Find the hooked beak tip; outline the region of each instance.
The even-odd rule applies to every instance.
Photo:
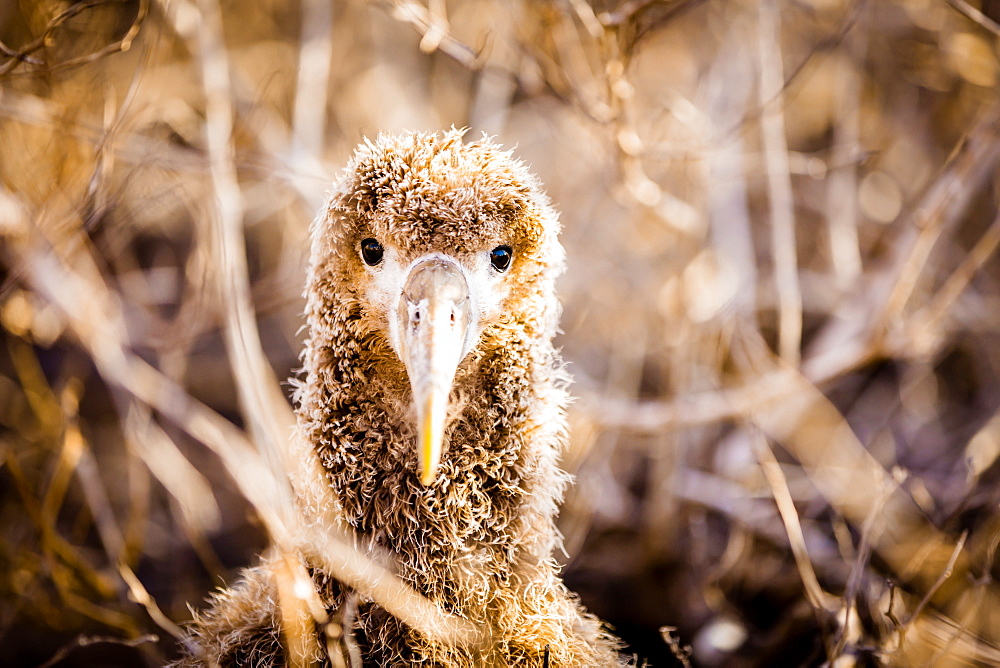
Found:
[[[426,486],[432,484],[435,480],[442,450],[443,433],[443,418],[435,420],[434,409],[434,397],[429,397],[423,418],[420,420],[419,449],[419,456],[420,482]]]

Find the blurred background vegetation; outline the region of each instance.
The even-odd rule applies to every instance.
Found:
[[[280,0],[2,0],[0,18],[0,665],[158,665],[175,656],[178,628],[209,592],[266,549],[268,538],[253,480],[235,465],[234,444],[260,441],[249,383],[297,373],[308,224],[354,145],[381,131],[461,127],[495,136],[532,166],[562,214],[570,268],[559,285],[565,308],[560,342],[574,374],[573,443],[564,463],[577,476],[562,513],[567,581],[651,666],[1000,665],[1000,565],[1000,381],[1000,187],[999,2],[995,0]],[[249,305],[261,342],[232,343],[233,308]]]

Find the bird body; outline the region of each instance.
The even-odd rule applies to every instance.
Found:
[[[303,353],[304,377],[296,390],[298,428],[311,445],[338,500],[342,520],[396,557],[398,575],[445,611],[469,620],[486,632],[486,646],[464,647],[439,643],[402,624],[374,602],[359,602],[352,627],[366,665],[514,666],[600,666],[617,664],[616,642],[562,583],[552,553],[562,544],[554,520],[568,478],[556,462],[566,442],[567,373],[552,342],[560,311],[553,285],[564,264],[556,214],[527,168],[486,138],[464,144],[461,130],[435,135],[413,133],[381,137],[360,146],[312,227],[313,242],[306,292],[309,336]],[[255,659],[281,661],[280,635],[265,569],[250,569],[242,585],[216,596],[214,607],[194,622],[195,652],[226,665],[256,647]],[[313,579],[332,610],[350,593],[317,570]]]

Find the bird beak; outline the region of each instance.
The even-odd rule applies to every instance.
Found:
[[[418,421],[418,455],[420,480],[425,486],[433,483],[442,453],[448,399],[457,368],[465,353],[471,313],[469,286],[461,270],[454,262],[439,258],[430,258],[419,262],[411,269],[406,279],[396,314],[402,358],[408,373]]]

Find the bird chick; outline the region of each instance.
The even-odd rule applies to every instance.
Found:
[[[485,629],[486,646],[464,647],[438,643],[392,617],[375,602],[359,602],[352,631],[366,665],[515,666],[601,666],[618,664],[617,642],[562,583],[552,552],[562,544],[554,520],[568,477],[556,463],[566,443],[567,373],[552,343],[560,310],[553,282],[564,266],[557,215],[525,166],[487,138],[463,144],[463,130],[435,135],[412,133],[378,138],[359,147],[313,225],[306,308],[309,335],[303,355],[304,377],[296,391],[298,427],[319,459],[344,521],[395,556],[399,576],[443,609]],[[249,569],[240,585],[216,596],[213,608],[195,620],[190,648],[192,661],[280,663],[283,658],[271,579],[260,569]],[[313,578],[332,611],[351,593],[317,569]]]

